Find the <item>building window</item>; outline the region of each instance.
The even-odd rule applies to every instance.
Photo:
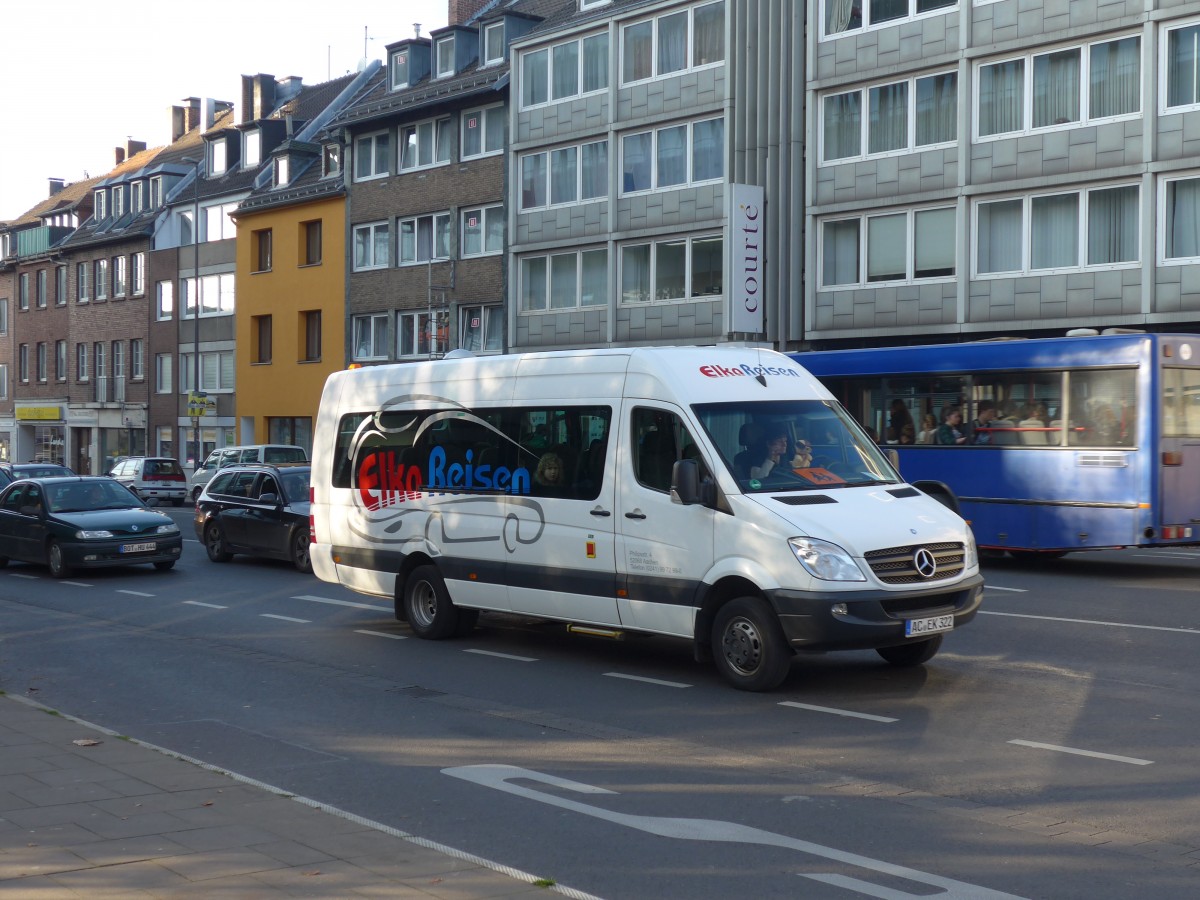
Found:
[[[47,270],[43,269],[39,269],[36,273],[36,304],[37,308],[43,309],[47,307],[48,302],[47,297],[48,279]]]
[[[1181,262],[1200,262],[1200,176],[1165,180],[1160,183],[1160,200],[1159,205],[1162,210],[1162,222],[1159,242],[1162,261]]]
[[[521,308],[522,312],[540,312],[603,305],[608,302],[608,254],[606,249],[595,249],[521,258],[520,285]]]
[[[193,213],[190,211],[182,211],[178,213],[178,221],[180,237],[180,247],[197,243],[193,219]]]
[[[676,73],[721,62],[725,59],[724,34],[724,19],[725,3],[721,0],[623,26],[622,31],[622,82],[626,84]]]
[[[131,263],[129,270],[130,275],[129,280],[130,292],[132,296],[140,296],[144,294],[145,276],[145,261],[146,257],[144,252],[136,252],[130,258]]]
[[[300,446],[310,451],[313,445],[312,436],[312,419],[308,417],[267,417],[267,439],[273,443],[288,445]]]
[[[371,269],[386,268],[389,264],[389,226],[387,222],[378,222],[354,227],[354,269],[358,271]]]
[[[461,214],[460,254],[463,258],[500,253],[503,251],[504,235],[504,210],[501,205],[481,208],[464,209]]]
[[[0,335],[7,335],[9,330],[9,300],[6,298],[0,298]]]
[[[38,382],[47,382],[48,353],[46,342],[39,342],[36,346],[36,373]]]
[[[106,344],[97,341],[93,346],[93,362],[96,379],[99,382],[106,377]]]
[[[626,304],[660,301],[670,302],[694,298],[712,300],[723,293],[723,239],[715,234],[691,238],[675,238],[656,242],[626,245],[621,248],[621,302]]]
[[[155,361],[156,365],[155,380],[155,392],[159,394],[168,394],[172,392],[172,379],[173,357],[170,353],[156,354]]]
[[[353,329],[353,359],[358,360],[387,360],[388,346],[388,313],[371,315],[355,316],[352,321]]]
[[[233,350],[201,352],[199,356],[200,378],[200,390],[210,392],[231,393],[235,386],[235,355]],[[180,354],[180,393],[189,393],[194,389],[191,383],[195,376],[196,357],[194,353]]]
[[[20,344],[18,350],[18,360],[19,380],[23,383],[29,383],[29,349],[27,344]]]
[[[156,319],[160,321],[171,320],[174,315],[174,282],[167,280],[156,282]]]
[[[390,85],[392,90],[407,88],[409,80],[408,52],[406,50],[392,54],[390,61]]]
[[[525,155],[521,159],[521,174],[522,182],[521,209],[526,210],[545,206],[608,199],[608,145],[606,140]]]
[[[957,138],[957,76],[955,72],[947,72],[825,96],[822,101],[821,140],[822,162],[840,161],[879,154],[907,151],[937,144],[953,143]]]
[[[67,381],[67,357],[68,353],[66,340],[57,340],[55,343],[55,377],[57,381]]]
[[[89,299],[88,285],[89,267],[87,262],[76,263],[75,271],[76,273],[76,299],[77,303],[86,303]]]
[[[246,168],[257,166],[261,161],[261,132],[256,129],[245,132],[243,139],[243,166]]]
[[[880,282],[909,282],[927,279],[953,277],[955,273],[956,211],[953,207],[941,207],[823,221],[819,232],[822,287],[857,287]]]
[[[624,136],[622,140],[622,192],[626,194],[649,190],[670,188],[722,179],[724,171],[724,118],[714,118]]]
[[[404,265],[446,259],[450,258],[450,244],[451,218],[449,212],[399,220],[399,264]]]
[[[20,273],[18,280],[18,308],[21,310],[29,310],[29,296],[30,292],[29,273]]]
[[[277,187],[283,187],[288,185],[290,181],[290,161],[288,156],[279,156],[274,161],[274,185]]]
[[[58,266],[55,270],[55,306],[63,306],[67,304],[68,282],[68,270],[66,266]]]
[[[1029,196],[975,203],[975,275],[1041,274],[1049,270],[1071,270],[1086,267],[1136,266],[1139,258],[1139,187],[1135,184],[1078,191]]]
[[[149,208],[156,209],[162,205],[163,191],[163,180],[162,176],[153,176],[149,182]]]
[[[144,339],[132,339],[130,342],[130,352],[131,378],[135,380],[143,380],[145,375],[144,364]]]
[[[125,190],[124,186],[116,186],[111,190],[112,204],[112,214],[114,218],[121,218],[124,214],[124,200]]]
[[[115,381],[123,381],[125,374],[125,366],[124,343],[120,341],[113,341],[111,346],[112,352],[112,375]]]
[[[272,229],[267,229],[253,231],[253,244],[255,256],[253,263],[255,272],[266,272],[272,270]]]
[[[484,31],[484,65],[491,65],[503,62],[505,57],[504,22],[499,22],[485,26]]]
[[[302,362],[316,362],[322,359],[322,314],[321,309],[301,312],[303,318],[304,340]]]
[[[100,300],[104,300],[108,298],[109,278],[109,260],[105,259],[101,259],[94,262],[94,269],[95,299]]]
[[[929,13],[948,10],[958,5],[956,0],[820,0],[823,38],[829,38],[863,29],[893,24]]]
[[[444,352],[448,348],[447,313],[415,312],[417,313],[397,313],[397,358],[428,358]]]
[[[305,266],[317,265],[322,262],[322,220],[315,220],[302,223],[304,241],[303,258]]]
[[[504,316],[502,306],[473,306],[460,308],[460,324],[459,329],[461,348],[475,352],[500,352],[503,348],[502,340]]]
[[[322,161],[322,173],[323,177],[330,177],[341,173],[341,146],[334,143],[330,143],[323,146]]]
[[[234,314],[236,305],[235,288],[235,273],[230,273],[201,276],[198,287],[195,279],[181,280],[183,308],[183,318],[190,319],[196,315],[196,299],[198,296],[201,317]]]
[[[436,59],[436,78],[442,78],[449,77],[455,74],[455,44],[453,35],[437,40],[435,53]]]
[[[522,108],[529,108],[549,102],[556,102],[606,89],[609,83],[608,33],[598,34],[521,54],[521,84]]]
[[[8,382],[8,364],[0,364],[0,400],[5,400],[9,399]]]
[[[112,264],[113,294],[115,298],[123,298],[126,296],[127,274],[127,258],[123,256],[113,257]]]
[[[1136,115],[1140,112],[1141,70],[1140,37],[1131,36],[1115,40],[1068,48],[980,65],[977,71],[977,137],[1025,133],[1038,129],[1075,125],[1096,120]]]
[[[272,362],[272,315],[261,315],[252,317],[252,338],[256,351],[254,363],[259,364],[267,364]]]
[[[140,213],[144,206],[144,199],[145,183],[142,181],[135,181],[130,186],[130,212],[136,215]]]
[[[107,191],[102,189],[94,192],[94,212],[93,217],[98,222],[107,219]]]
[[[89,379],[89,348],[88,343],[76,343],[76,376],[78,381],[86,383]]]
[[[504,143],[505,108],[499,105],[465,111],[461,117],[462,129],[460,159],[466,159],[495,154],[502,152]]]
[[[450,162],[451,121],[448,117],[435,120],[429,120],[404,127],[401,132],[400,171],[406,171],[444,164]]]
[[[388,132],[380,132],[359,137],[355,141],[354,180],[359,181],[382,177],[389,175],[389,161],[390,145]]]
[[[1165,90],[1164,109],[1169,111],[1180,110],[1200,105],[1200,24],[1190,24],[1167,29],[1165,51],[1163,55]]]
[[[208,149],[207,170],[211,178],[224,174],[227,168],[227,150],[224,138],[208,142]]]
[[[233,239],[236,237],[236,225],[233,219],[233,215],[237,207],[238,203],[228,203],[226,204],[214,205],[204,208],[205,216],[205,232],[203,236],[203,241],[208,242]]]

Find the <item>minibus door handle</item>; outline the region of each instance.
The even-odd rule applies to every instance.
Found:
[[[599,517],[608,517],[612,514],[610,511],[599,506],[597,506],[590,511],[591,515]]]
[[[625,513],[625,517],[628,519],[638,519],[643,520],[648,517],[638,509],[631,512]]]

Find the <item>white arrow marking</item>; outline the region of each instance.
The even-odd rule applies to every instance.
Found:
[[[619,813],[510,783],[511,779],[524,779],[583,794],[616,794],[609,790],[509,765],[485,764],[442,769],[443,774],[662,837],[677,839],[759,844],[795,850],[880,873],[943,889],[944,893],[937,895],[952,900],[1021,900],[1012,895],[953,880],[736,823],[705,819],[645,816]],[[800,873],[804,877],[886,900],[931,896],[886,889],[872,883],[840,875],[825,873],[814,874]]]

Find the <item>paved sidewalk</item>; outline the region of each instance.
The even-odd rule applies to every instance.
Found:
[[[495,898],[521,896],[586,896],[566,888],[539,886],[534,877],[301,798],[148,745],[132,741],[20,698],[0,696],[0,894],[31,900],[71,898],[226,898],[244,900],[290,897],[347,898]]]

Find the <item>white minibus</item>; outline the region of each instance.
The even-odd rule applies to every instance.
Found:
[[[918,666],[934,656],[947,633],[973,619],[981,603],[983,584],[971,529],[955,512],[904,481],[874,443],[813,376],[784,355],[765,349],[727,346],[580,350],[435,360],[340,371],[328,377],[319,407],[312,466],[312,566],[320,579],[394,601],[396,616],[422,638],[445,639],[469,632],[482,610],[559,620],[586,634],[664,634],[692,641],[697,659],[714,661],[726,680],[742,690],[769,690],[782,682],[798,654],[870,648],[895,666]]]

